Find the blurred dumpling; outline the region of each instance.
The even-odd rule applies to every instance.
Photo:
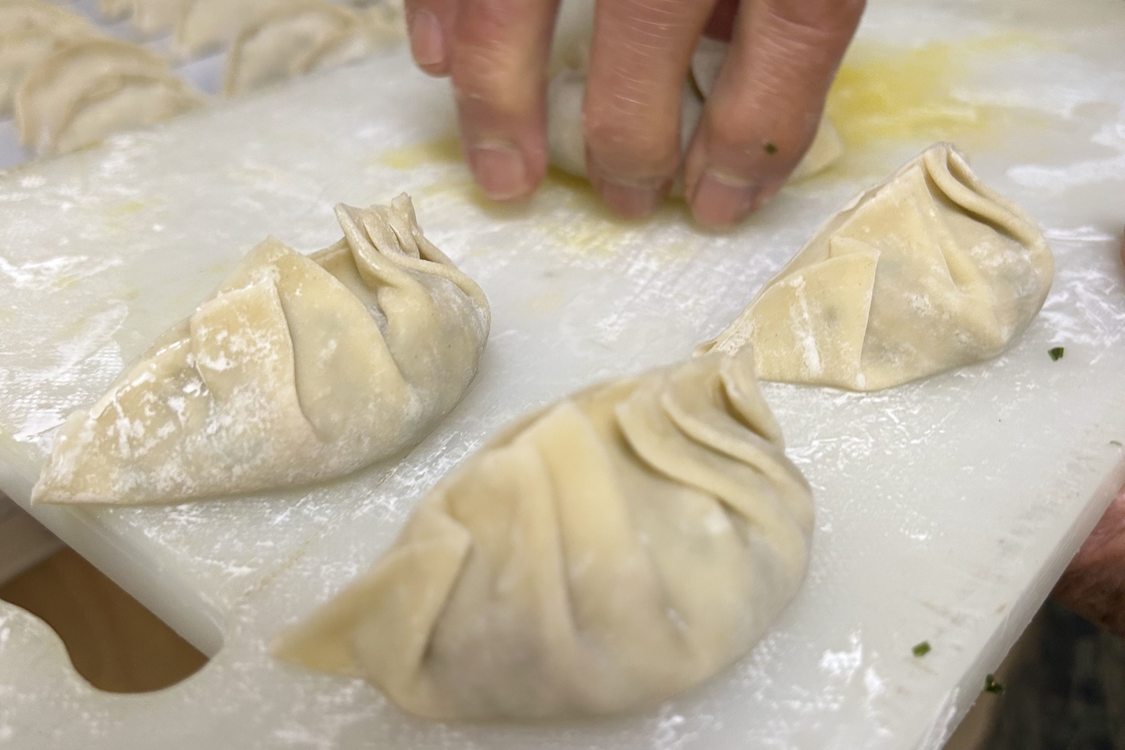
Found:
[[[79,101],[90,92],[103,87],[106,80],[134,76],[172,76],[168,63],[158,55],[138,45],[107,39],[90,39],[68,45],[49,55],[28,73],[16,96],[16,119],[22,143],[42,153],[56,151],[56,143],[64,121],[73,115]]]
[[[460,399],[474,378],[489,328],[489,308],[481,289],[425,238],[417,225],[410,199],[402,195],[389,205],[360,209],[339,205],[336,211],[345,239],[308,257],[271,238],[257,246],[213,296],[200,305],[189,319],[169,330],[91,408],[71,415],[58,433],[52,453],[32,494],[35,502],[137,504],[229,495],[331,479],[394,455],[417,443]]]
[[[335,64],[343,64],[370,53],[374,48],[374,40],[367,32],[360,14],[348,8],[321,0],[310,0],[278,8],[244,28],[233,43],[228,58],[223,92],[232,95],[252,90]]]
[[[144,34],[155,34],[165,32],[174,28],[185,7],[188,0],[132,0],[131,4],[132,8],[131,19],[132,25]]]
[[[5,0],[0,3],[0,116],[8,113],[12,108],[16,92],[30,69],[56,50],[77,40],[98,37],[98,30],[82,17],[43,0]]]
[[[593,19],[593,0],[562,0],[559,18],[552,53],[552,72],[548,90],[548,150],[552,164],[566,172],[579,176],[586,176],[583,110]],[[702,116],[704,105],[725,59],[728,44],[709,38],[701,38],[694,53],[689,76],[684,85],[681,106],[681,150],[686,150]],[[828,168],[839,159],[843,152],[843,143],[832,123],[825,117],[821,121],[812,143],[789,179],[797,180],[812,176]],[[679,193],[681,187],[677,184],[674,192]]]
[[[785,458],[780,432],[754,378],[752,355],[745,350],[732,356],[720,353],[582,391],[506,429],[443,480],[421,502],[398,539],[375,566],[276,644],[279,657],[316,669],[368,679],[408,712],[435,719],[549,718],[630,711],[652,705],[703,681],[746,654],[796,592],[806,570],[813,516],[810,491],[798,470]]]
[[[94,145],[113,134],[156,124],[202,106],[206,101],[200,93],[181,80],[170,74],[140,74],[136,75],[120,75],[104,78],[75,98],[66,116],[60,123],[55,138],[40,150],[45,153],[67,153]]]
[[[174,38],[177,54],[186,59],[225,47],[231,42],[246,28],[279,8],[295,4],[296,0],[186,0],[176,26]]]
[[[1039,229],[1019,209],[981,183],[963,158],[950,144],[936,144],[834,216],[724,332],[700,349],[734,351],[750,343],[756,358],[757,373],[765,380],[817,384],[862,391],[882,389],[999,355],[1027,326],[1042,306],[1053,278],[1053,257]]]

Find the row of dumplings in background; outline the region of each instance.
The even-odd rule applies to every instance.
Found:
[[[366,678],[411,713],[439,719],[540,718],[612,713],[642,709],[704,681],[746,654],[798,590],[809,560],[814,502],[802,474],[785,456],[781,431],[756,380],[879,390],[998,355],[1025,329],[1043,304],[1054,274],[1051,253],[1035,223],[979,181],[952,146],[938,143],[831,218],[730,327],[684,362],[575,393],[501,431],[428,493],[382,560],[275,645],[279,656],[315,669]],[[271,240],[261,244],[189,320],[168,332],[92,407],[67,418],[34,491],[33,502],[134,504],[211,497],[328,479],[397,455],[414,445],[458,402],[473,380],[488,333],[490,309],[481,290],[425,239],[404,196],[387,208],[337,209],[345,240],[306,258]]]
[[[0,116],[13,111],[22,144],[39,154],[64,153],[91,145],[116,132],[154,124],[205,104],[208,98],[176,74],[169,59],[144,46],[107,37],[103,30],[75,12],[42,0],[0,0]],[[400,37],[401,7],[391,0],[369,7],[350,7],[322,0],[190,0],[131,0],[127,2],[105,1],[100,8],[110,16],[128,12],[145,31],[176,29],[176,48],[187,55],[224,48],[227,55],[223,92],[233,96],[311,72],[347,64]]]
[[[111,18],[128,16],[139,30],[147,34],[172,33],[172,49],[176,59],[189,60],[211,52],[226,51],[229,55],[223,92],[229,95],[247,91],[275,81],[338,65],[365,56],[382,45],[402,38],[403,9],[402,0],[383,0],[346,4],[322,0],[101,0],[99,7],[102,13]]]

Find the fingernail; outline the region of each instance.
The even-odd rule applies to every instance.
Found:
[[[425,10],[419,10],[412,15],[410,26],[410,41],[412,54],[418,65],[428,67],[439,66],[445,61],[445,47],[442,29],[438,20],[434,14]]]
[[[730,177],[709,169],[703,175],[697,184],[691,203],[693,214],[696,220],[702,224],[710,226],[726,226],[740,221],[755,208],[760,189],[756,183]]]
[[[656,187],[641,185],[602,181],[599,187],[603,199],[612,211],[627,218],[642,218],[652,213],[658,205],[661,199],[661,193]]]
[[[528,191],[528,170],[522,153],[513,145],[502,142],[484,142],[473,147],[470,152],[470,165],[478,183],[488,197],[494,200],[507,200],[521,196]]]

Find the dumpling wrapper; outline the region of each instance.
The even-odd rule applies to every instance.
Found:
[[[244,29],[256,23],[277,9],[298,3],[301,0],[186,0],[175,29],[174,46],[180,58],[191,58],[224,47],[234,40]]]
[[[91,39],[70,44],[47,56],[27,76],[16,95],[16,120],[22,143],[40,152],[51,152],[66,119],[72,116],[76,103],[90,92],[103,86],[106,80],[135,76],[149,77],[172,76],[171,70],[166,61],[158,55],[138,45],[109,39]]]
[[[586,148],[583,129],[583,111],[593,18],[593,3],[589,0],[563,0],[552,52],[552,72],[548,90],[548,149],[552,165],[570,174],[586,177]],[[693,55],[689,79],[685,83],[682,96],[680,132],[682,153],[686,151],[702,117],[704,105],[725,60],[728,44],[709,38],[701,38]],[[800,180],[822,172],[836,162],[843,154],[843,141],[827,117],[822,117],[812,143],[790,176],[789,181]],[[683,187],[677,181],[672,193],[680,196]]]
[[[68,153],[97,144],[112,134],[154,125],[202,106],[206,100],[204,96],[171,73],[160,73],[153,75],[126,75],[102,79],[95,86],[84,92],[73,101],[55,136],[40,147],[40,153],[53,154]]]
[[[61,47],[78,40],[98,37],[99,31],[81,16],[40,0],[0,0],[0,116],[10,113],[16,92],[28,72],[40,61]]]
[[[748,307],[719,337],[701,346],[700,352],[733,351],[749,344],[754,350],[758,375],[765,380],[832,386],[859,391],[879,390],[994,357],[1008,347],[1041,309],[1053,277],[1053,257],[1038,227],[1016,207],[981,183],[951,144],[939,143],[926,150],[880,185],[864,193],[827,222]]]
[[[247,92],[327,66],[318,59],[343,39],[349,39],[354,43],[334,55],[339,64],[358,58],[363,52],[362,42],[367,41],[366,51],[374,48],[363,32],[363,22],[357,13],[344,7],[321,1],[311,1],[280,7],[242,30],[234,41],[229,53],[224,82],[224,94],[231,95]]]
[[[174,28],[183,12],[188,0],[131,0],[131,22],[134,27],[143,34],[149,35],[161,33]]]
[[[33,492],[33,502],[130,504],[179,501],[291,486],[338,477],[414,446],[460,399],[474,377],[489,329],[489,308],[481,289],[425,238],[417,224],[409,198],[403,194],[389,205],[360,209],[339,205],[336,211],[345,239],[308,257],[271,238],[257,246],[211,298],[186,321],[169,330],[91,408],[71,415],[58,433],[53,452]]]
[[[754,379],[752,355],[745,351],[732,356],[720,353],[585,390],[507,428],[440,482],[420,503],[398,539],[375,566],[276,643],[275,654],[313,669],[367,678],[407,712],[434,719],[539,719],[625,712],[650,706],[702,682],[746,654],[799,588],[808,559],[813,513],[810,491],[801,474],[785,457],[780,431]]]
[[[115,20],[123,18],[132,13],[135,0],[99,0],[98,5],[98,13],[102,16],[108,19]]]

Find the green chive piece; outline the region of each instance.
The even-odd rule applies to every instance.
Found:
[[[926,655],[932,650],[929,641],[923,641],[912,647],[912,652],[915,657],[921,657]]]
[[[778,151],[778,147],[774,143],[770,142],[766,142],[764,145],[764,149],[767,154],[772,155],[776,154]]]
[[[1049,349],[1048,353],[1052,361],[1057,361],[1063,358],[1065,351],[1064,347],[1059,346]]]
[[[1003,693],[1005,688],[1002,684],[996,681],[994,674],[990,673],[986,676],[985,682],[984,691],[990,693],[998,695]]]

